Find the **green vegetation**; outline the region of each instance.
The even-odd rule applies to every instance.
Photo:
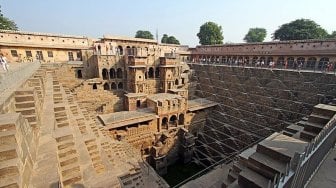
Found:
[[[202,45],[210,45],[219,44],[223,44],[223,40],[224,38],[222,32],[222,27],[213,22],[207,22],[200,26],[200,30],[198,34],[197,35],[199,39],[199,43]]]
[[[247,34],[245,35],[244,40],[245,41],[249,43],[252,42],[263,42],[265,38],[267,33],[266,30],[267,29],[261,28],[250,28]]]
[[[150,39],[154,39],[152,33],[149,31],[138,30],[136,33],[135,38],[139,38]]]
[[[161,40],[161,43],[172,44],[180,44],[179,40],[178,40],[173,36],[169,36],[166,34],[164,34]]]
[[[275,31],[273,35],[273,39],[277,39],[281,41],[286,40],[296,40],[315,39],[324,39],[328,37],[328,32],[319,25],[313,21],[308,19],[297,19],[297,20],[281,25],[278,30]]]
[[[0,7],[0,29],[9,30],[18,30],[18,28],[15,22],[6,17],[4,17],[1,11],[1,5]]]

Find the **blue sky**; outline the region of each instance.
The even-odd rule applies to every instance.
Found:
[[[169,35],[174,35],[183,44],[193,46],[197,45],[199,41],[196,35],[201,25],[208,21],[212,21],[222,26],[224,37],[224,42],[243,42],[244,36],[250,27],[263,27],[268,31],[266,41],[270,41],[273,32],[281,25],[299,18],[306,18],[314,20],[329,32],[336,30],[336,25],[335,21],[336,15],[336,0],[140,0],[23,0],[0,0],[1,9],[3,14],[16,22],[20,29],[24,31],[30,31],[54,33],[81,35],[92,37],[100,37],[106,34],[134,37],[136,30],[148,30],[155,34],[157,28],[160,39],[165,32]]]

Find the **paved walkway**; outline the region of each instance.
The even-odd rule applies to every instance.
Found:
[[[42,188],[47,186],[45,185],[51,185],[50,188],[58,187],[59,176],[58,175],[58,170],[57,163],[58,165],[56,150],[56,142],[53,137],[54,123],[55,121],[53,103],[53,81],[51,73],[47,73],[46,77],[44,105],[42,111],[42,117],[40,130],[38,150],[36,163],[35,163],[32,177],[31,186],[37,188],[41,187]]]

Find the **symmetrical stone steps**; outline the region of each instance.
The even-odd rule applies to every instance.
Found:
[[[57,144],[57,152],[58,156],[60,180],[63,186],[69,186],[75,183],[82,183],[82,175],[80,169],[79,158],[77,150],[74,142],[73,135],[69,134],[71,135],[67,135],[61,136],[56,138]]]
[[[39,120],[40,114],[41,106],[35,89],[31,88],[26,88],[28,89],[18,89],[15,93],[15,100],[16,112],[20,113],[24,116],[23,117],[27,119],[29,123],[34,129],[38,128],[38,127],[40,123],[40,118]]]
[[[36,142],[34,138],[33,130],[26,120],[25,120],[21,114],[17,113],[10,113],[6,114],[0,114],[0,187],[27,187],[31,176],[33,166],[36,159]]]

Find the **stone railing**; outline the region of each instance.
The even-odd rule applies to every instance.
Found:
[[[307,145],[303,153],[295,153],[294,157],[291,159],[290,164],[288,164],[286,169],[285,174],[275,177],[273,181],[273,187],[306,187],[309,182],[314,175],[317,171],[329,152],[334,146],[336,141],[336,115],[334,115],[331,120],[327,123],[320,133]],[[268,187],[272,187],[270,182]]]

